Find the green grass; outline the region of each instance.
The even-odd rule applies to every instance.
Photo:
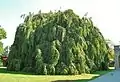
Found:
[[[27,73],[21,72],[7,71],[6,68],[0,68],[0,82],[69,82],[67,81],[72,82],[86,82],[90,80],[94,79],[98,77],[111,71],[112,71],[112,69],[105,71],[98,71],[92,74],[88,74],[74,75],[35,75]]]
[[[95,76],[90,79],[86,78],[88,79],[81,79],[74,81],[77,82],[87,82],[94,79],[99,77],[105,74],[114,70],[114,67],[109,67],[109,70],[103,71],[97,71],[89,75],[97,75]]]

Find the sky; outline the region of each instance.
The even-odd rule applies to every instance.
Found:
[[[92,17],[92,19],[96,27],[97,26],[99,28],[103,35],[105,39],[109,39],[113,41],[113,43],[118,44],[120,40],[120,26],[119,22],[120,18],[120,1],[118,0],[0,0],[0,25],[6,30],[7,34],[7,39],[3,40],[4,46],[10,45],[9,46],[13,43],[16,30],[17,26],[24,21],[23,20],[23,19],[19,17],[23,14],[29,14],[27,13],[32,12],[36,13],[40,10],[43,12],[49,12],[50,10],[54,11],[57,10],[61,9],[59,10],[73,9],[74,12],[81,17],[87,12],[88,12],[88,17]]]

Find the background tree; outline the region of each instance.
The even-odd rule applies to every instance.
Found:
[[[3,48],[3,44],[1,40],[6,38],[6,33],[4,29],[4,27],[3,29],[0,25],[0,54],[2,54],[4,50]]]
[[[114,67],[115,61],[114,46],[114,44],[110,39],[106,39],[106,41],[109,47],[108,51],[109,55],[108,53],[109,61],[109,66]]]
[[[7,56],[8,58],[10,47],[8,46],[7,45],[4,49],[2,56]]]
[[[6,31],[4,30],[5,29],[0,26],[0,56],[1,57],[3,53],[4,51],[3,44],[1,40],[6,38]],[[2,63],[2,61],[0,57],[0,64]]]
[[[110,39],[106,39],[106,41],[109,47],[109,59],[114,60],[114,55],[115,57],[114,50],[114,44]]]

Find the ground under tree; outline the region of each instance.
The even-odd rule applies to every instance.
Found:
[[[11,47],[10,52],[8,59],[8,64],[7,69],[9,70],[18,71],[33,72],[37,74],[73,74],[90,73],[97,70],[104,70],[108,69],[108,45],[107,45],[105,40],[98,28],[94,26],[92,21],[90,18],[84,17],[80,17],[73,12],[73,10],[69,9],[63,12],[61,11],[45,13],[38,12],[40,13],[34,15],[30,12],[29,15],[25,17],[24,23],[20,24],[17,29],[14,42]]]

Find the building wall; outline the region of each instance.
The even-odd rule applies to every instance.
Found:
[[[118,46],[114,46],[115,59],[115,69],[120,69],[120,63],[119,65],[120,61],[119,63],[120,59],[119,61],[120,51],[120,45],[116,45]]]

